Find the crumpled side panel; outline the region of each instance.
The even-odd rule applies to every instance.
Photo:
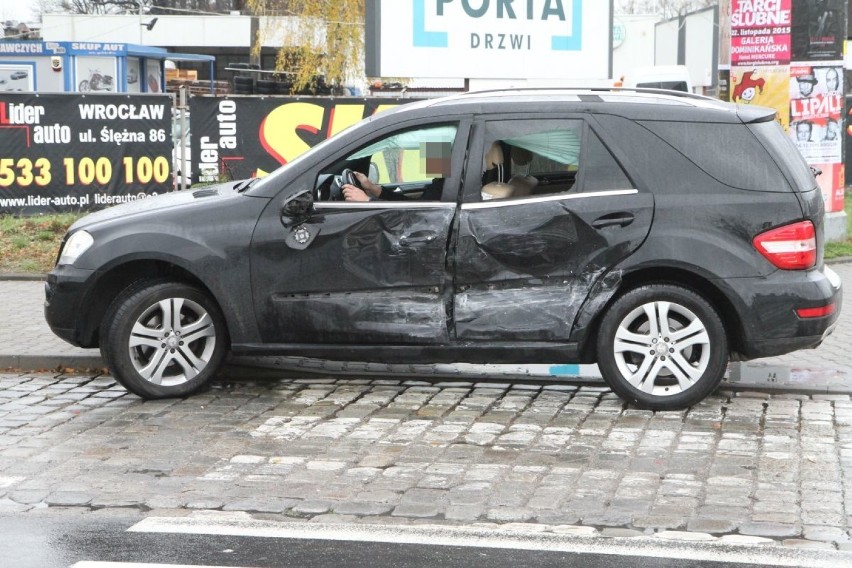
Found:
[[[579,308],[589,289],[581,283],[577,285],[562,285],[551,287],[514,288],[502,290],[470,290],[456,295],[456,332],[458,339],[473,341],[565,341],[569,336],[572,324]]]
[[[308,295],[276,296],[271,299],[271,313],[287,314],[287,318],[278,318],[272,323],[277,337],[281,337],[283,341],[304,342],[351,343],[444,343],[448,342],[447,319],[444,306],[439,295],[414,291],[388,291],[380,295],[376,293],[349,293]]]
[[[457,281],[462,282],[476,282],[511,279],[520,276],[544,277],[571,270],[572,260],[578,258],[578,249],[595,248],[601,246],[602,239],[593,231],[583,231],[584,223],[560,203],[546,203],[535,206],[497,208],[464,214],[458,248],[458,256],[466,261],[457,265]]]

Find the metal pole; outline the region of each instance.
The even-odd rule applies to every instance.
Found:
[[[187,168],[188,164],[186,159],[187,151],[186,145],[188,137],[186,127],[187,88],[186,85],[181,85],[179,91],[179,113],[181,136],[180,144],[181,160],[181,190],[188,188],[187,177]]]

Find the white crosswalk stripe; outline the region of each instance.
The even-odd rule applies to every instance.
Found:
[[[194,565],[174,564],[144,563],[128,562],[113,562],[91,561],[81,561],[72,565],[71,568],[221,568],[223,567]],[[240,567],[232,567],[235,568],[242,568]]]
[[[700,535],[685,533],[670,533],[650,537],[606,538],[582,536],[584,527],[567,527],[560,533],[521,527],[499,528],[440,526],[396,526],[353,524],[329,524],[254,520],[243,513],[192,517],[150,517],[129,528],[130,532],[204,535],[359,542],[539,551],[613,555],[625,557],[652,557],[668,559],[695,560],[776,566],[807,566],[811,568],[847,568],[852,565],[852,553],[821,550],[791,550],[785,547],[738,543],[737,537],[726,542],[707,535],[707,540],[698,539]],[[98,566],[78,566],[77,568],[102,568]]]

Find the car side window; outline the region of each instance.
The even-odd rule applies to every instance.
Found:
[[[635,187],[610,151],[606,147],[594,131],[590,129],[587,136],[586,150],[583,160],[583,170],[582,191],[589,192],[622,189],[631,189]]]
[[[482,161],[481,200],[532,197],[578,191],[593,191],[633,187],[616,160],[595,133],[581,120],[536,120],[532,121],[502,121],[489,123],[486,128],[485,152]]]
[[[394,133],[375,142],[348,157],[346,161],[353,162],[369,157],[369,172],[365,172],[375,183],[383,185],[427,184],[436,178],[445,178],[450,176],[449,168],[453,143],[456,137],[457,125],[431,125],[427,127]]]
[[[492,121],[486,126],[485,151],[482,160],[482,181],[481,196],[482,200],[528,197],[570,191],[576,183],[583,146],[583,135],[584,123],[580,120],[551,121],[547,120],[519,121]]]

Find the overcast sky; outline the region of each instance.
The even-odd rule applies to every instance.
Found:
[[[0,0],[0,19],[5,20],[33,21],[36,19],[33,15],[33,9],[37,4],[36,0]]]

